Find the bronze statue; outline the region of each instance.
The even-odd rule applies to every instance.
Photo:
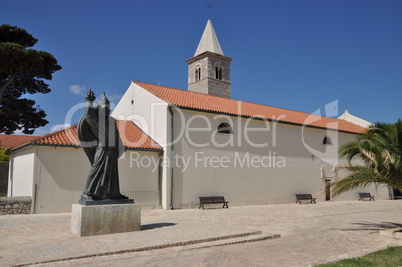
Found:
[[[105,94],[105,92],[97,107],[93,102],[96,98],[90,87],[85,97],[86,101],[85,112],[78,124],[77,134],[80,142],[91,164],[91,168],[89,172],[83,193],[79,202],[80,204],[89,205],[97,204],[96,201],[110,202],[117,203],[111,200],[120,200],[116,202],[132,203],[134,201],[129,199],[120,193],[119,185],[118,164],[118,159],[124,151],[124,148],[118,132],[115,119],[109,115],[110,111],[110,103]]]

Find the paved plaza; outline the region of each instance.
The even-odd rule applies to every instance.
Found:
[[[8,215],[0,216],[0,266],[218,266],[313,266],[317,264],[349,257],[360,256],[390,246],[402,245],[402,241],[379,235],[379,231],[388,228],[402,227],[402,200],[394,201],[387,200],[369,201],[322,202],[315,204],[289,204],[222,208],[175,210],[142,210],[142,231],[87,237],[75,237],[70,232],[70,214]]]

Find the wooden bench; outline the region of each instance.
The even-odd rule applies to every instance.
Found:
[[[223,204],[223,207],[221,208],[228,208],[228,201],[225,201],[224,197],[222,196],[210,196],[206,197],[199,197],[200,201],[200,206],[198,207],[204,209],[204,204]]]
[[[375,200],[375,196],[373,196],[369,193],[359,193],[360,199],[359,197],[359,201],[362,200],[364,201],[364,198],[369,198],[369,201],[373,200],[374,202]]]
[[[296,205],[297,203],[301,204],[300,200],[310,200],[310,203],[316,203],[316,198],[313,198],[311,194],[295,194],[296,198]]]

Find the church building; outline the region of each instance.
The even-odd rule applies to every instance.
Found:
[[[332,200],[329,188],[331,181],[344,177],[345,171],[341,168],[345,161],[338,156],[339,147],[355,138],[366,129],[347,120],[327,117],[237,100],[231,98],[231,80],[230,65],[233,59],[224,55],[211,21],[208,21],[194,56],[186,61],[188,65],[188,91],[143,82],[133,81],[111,114],[116,120],[126,151],[119,160],[120,188],[121,192],[137,192],[133,200],[141,203],[140,191],[153,194],[155,206],[164,209],[198,208],[200,196],[224,196],[231,206],[276,204],[295,202],[295,194],[304,193],[312,194],[318,201],[358,200],[358,191],[347,192]],[[77,139],[76,126],[47,135],[12,151],[11,158],[8,196],[33,196],[33,213],[60,212],[69,212],[72,204],[77,203],[83,188],[90,165]],[[363,189],[380,199],[388,199],[388,187]]]

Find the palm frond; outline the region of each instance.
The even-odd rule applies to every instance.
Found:
[[[345,192],[360,188],[364,188],[373,184],[377,185],[380,184],[384,184],[388,185],[391,181],[385,177],[380,174],[373,171],[373,169],[362,166],[351,166],[346,168],[352,172],[349,175],[342,179],[333,183],[331,192],[333,197]]]
[[[372,125],[354,141],[347,143],[340,148],[339,155],[346,158],[346,164],[344,168],[349,171],[349,175],[342,179],[334,182],[332,188],[332,195],[335,196],[347,191],[371,185],[377,186],[381,184],[391,186],[400,189],[402,186],[402,120],[399,119],[396,124],[384,123],[376,123]]]

